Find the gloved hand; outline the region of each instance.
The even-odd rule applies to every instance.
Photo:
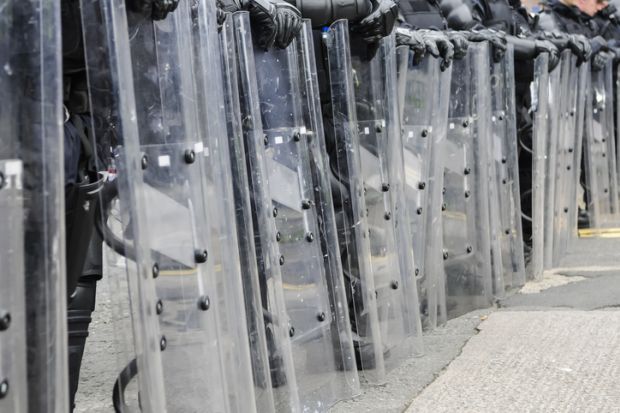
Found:
[[[470,42],[477,42],[488,41],[492,45],[493,51],[493,60],[497,62],[501,61],[507,49],[507,43],[504,33],[490,29],[483,29],[481,30],[475,30],[464,32]]]
[[[578,65],[589,59],[591,51],[590,43],[586,37],[581,35],[577,35],[558,32],[541,32],[536,34],[536,38],[540,40],[546,40],[552,43],[557,48],[559,53],[568,48],[578,59]]]
[[[370,43],[378,42],[382,38],[389,35],[392,31],[398,16],[398,5],[392,0],[371,0],[373,9],[371,13],[360,21],[359,23],[352,27],[353,30],[363,36],[364,40]]]
[[[286,48],[297,35],[301,29],[302,25],[302,19],[301,14],[298,9],[285,1],[273,0],[251,0],[249,7],[251,21],[259,31],[257,42],[263,48],[268,49],[275,46],[282,49]]]
[[[572,52],[578,59],[577,64],[578,66],[585,62],[589,60],[592,52],[592,49],[590,43],[586,37],[582,35],[578,35],[568,35],[569,39],[568,46]]]
[[[442,60],[440,66],[442,72],[450,66],[454,57],[454,47],[447,35],[444,32],[431,30],[419,30],[419,31],[427,44],[431,43],[435,45],[435,48],[427,47],[427,51],[435,57],[441,57]]]
[[[134,12],[139,13],[145,16],[149,16],[154,20],[162,20],[166,18],[169,13],[174,11],[177,8],[179,0],[127,0],[127,5],[130,10]]]
[[[401,27],[395,28],[395,36],[397,45],[404,45],[408,46],[414,52],[416,59],[421,59],[425,55],[427,51],[427,47],[426,42],[421,33],[417,31]]]
[[[468,47],[469,47],[469,42],[466,37],[465,33],[457,31],[449,31],[445,32],[454,47],[454,59],[460,60],[466,56]]]
[[[600,35],[593,38],[589,39],[592,51],[592,55],[596,55],[597,54],[601,51],[606,51],[608,50],[608,46],[607,41]]]
[[[549,57],[549,71],[552,71],[558,64],[560,60],[559,51],[557,47],[554,44],[547,40],[541,40],[537,39],[534,41],[535,45],[535,50],[537,55],[541,53],[548,53]]]
[[[598,53],[594,54],[591,60],[592,62],[592,71],[598,71],[602,70],[606,66],[608,62],[614,58],[614,54],[606,51],[599,51]]]

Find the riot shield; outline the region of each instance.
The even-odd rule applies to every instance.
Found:
[[[395,36],[391,35],[382,39],[376,46],[369,46],[359,37],[351,38],[351,60],[354,79],[354,91],[361,170],[365,194],[366,217],[368,224],[371,260],[386,370],[390,370],[412,355],[421,352],[421,329],[413,252],[409,227],[410,223],[404,197],[404,179],[403,150],[399,125],[396,80],[396,57]]]
[[[67,379],[66,305],[64,200],[61,45],[60,40],[60,3],[29,0],[25,1],[3,1],[0,7],[0,63],[3,69],[0,73],[0,96],[4,103],[0,109],[0,203],[2,214],[0,220],[0,278],[3,282],[0,303],[0,411],[65,412],[69,410]]]
[[[554,204],[552,266],[557,266],[568,245],[570,213],[577,213],[575,206],[577,201],[576,188],[579,176],[575,176],[574,168],[580,169],[575,163],[574,151],[576,147],[578,114],[577,113],[577,101],[580,88],[574,85],[585,87],[585,85],[580,85],[579,72],[576,58],[569,50],[562,52],[561,67],[561,78],[562,98],[560,104],[560,130],[558,142],[555,177],[556,178]]]
[[[612,62],[608,62],[606,66],[598,71],[592,68],[589,89],[590,97],[587,103],[586,118],[586,139],[584,155],[585,155],[587,206],[590,216],[590,226],[596,228],[612,226],[618,224],[617,178],[615,160],[615,139],[613,139],[613,113]]]
[[[490,142],[489,46],[485,43],[471,45],[465,58],[454,63],[447,139],[443,155],[444,182],[443,244],[445,261],[448,316],[455,317],[476,308],[487,307],[492,301],[492,285],[490,232],[489,223],[487,146]]]
[[[543,231],[544,235],[543,255],[544,269],[550,269],[552,266],[552,262],[554,227],[554,205],[556,193],[556,176],[558,153],[558,149],[562,122],[561,113],[564,106],[563,101],[563,92],[562,81],[567,81],[565,73],[566,62],[562,59],[560,62],[549,75],[548,90],[548,111],[547,134],[545,153],[546,153],[545,172],[544,215]]]
[[[530,110],[533,115],[532,148],[523,147],[522,150],[531,151],[532,155],[531,217],[523,217],[531,220],[532,234],[532,242],[528,272],[529,277],[538,280],[542,279],[544,267],[544,220],[545,190],[546,145],[548,124],[549,84],[548,61],[550,57],[546,54],[540,54],[534,61],[534,79],[530,88],[532,105]]]
[[[396,96],[396,56],[393,36],[387,37],[374,47],[368,47],[359,39],[355,39],[353,47],[349,47],[348,27],[346,21],[338,21],[322,34],[328,61],[328,73],[331,98],[331,113],[327,115],[333,122],[333,134],[327,133],[330,153],[331,168],[336,178],[336,208],[340,215],[339,228],[343,265],[349,284],[349,302],[355,316],[354,331],[359,336],[356,346],[359,365],[369,381],[382,381],[386,370],[419,350],[419,311],[407,214],[402,200],[403,166]]]
[[[253,369],[257,400],[257,410],[263,412],[274,411],[275,407],[272,390],[272,382],[270,373],[270,355],[274,361],[281,360],[281,351],[276,344],[277,337],[265,328],[257,262],[257,254],[253,227],[247,224],[252,222],[252,212],[243,135],[243,129],[239,96],[237,50],[235,42],[234,23],[229,15],[223,25],[220,34],[222,73],[224,88],[225,111],[230,158],[233,177],[234,197],[234,208],[237,226],[237,234],[239,245],[241,271],[243,278],[246,311],[248,315],[248,329],[251,345]],[[281,341],[287,341],[286,335],[279,335]]]
[[[357,372],[350,361],[354,358],[348,318],[335,308],[342,308],[345,304],[342,285],[337,289],[333,288],[343,282],[326,261],[325,254],[336,260],[337,252],[323,249],[336,246],[326,237],[325,230],[319,223],[330,211],[318,210],[325,207],[323,202],[317,205],[315,185],[308,141],[318,139],[315,113],[303,113],[310,103],[302,101],[307,95],[307,78],[303,77],[310,69],[302,66],[314,60],[308,45],[308,27],[284,50],[263,50],[257,46],[253,47],[248,13],[235,13],[234,18],[240,73],[241,114],[244,120],[244,136],[251,194],[254,199],[252,207],[256,216],[272,215],[270,219],[254,222],[258,250],[277,251],[276,267],[281,277],[280,281],[269,279],[266,273],[261,276],[261,292],[266,297],[280,296],[284,303],[286,315],[272,321],[280,329],[285,329],[289,337],[292,354],[294,371],[287,376],[288,381],[275,391],[276,407],[280,409],[305,410],[320,410],[340,400],[354,395],[358,386]]]
[[[197,93],[193,75],[194,64],[209,67],[204,61],[195,62],[189,4],[181,2],[177,11],[156,24],[147,16],[126,10],[122,1],[83,0],[82,4],[89,88],[96,136],[100,139],[111,134],[118,171],[117,189],[125,219],[119,236],[104,229],[105,241],[126,257],[133,329],[133,350],[136,360],[141,408],[148,411],[199,411],[206,405],[218,411],[256,411],[245,316],[238,265],[227,265],[226,260],[238,261],[234,228],[222,224],[228,218],[219,199],[229,199],[228,189],[221,186],[230,170],[223,169],[216,135],[198,133],[206,129],[198,123],[198,114],[203,114],[199,100],[210,97]],[[119,376],[120,387],[126,386],[129,373],[136,375],[136,369],[128,366]],[[122,404],[115,400],[116,409],[124,410]],[[104,221],[107,207],[104,201]]]
[[[405,205],[408,207],[409,227],[413,249],[418,292],[420,297],[420,310],[423,327],[432,330],[437,324],[437,289],[439,272],[429,263],[427,268],[426,259],[433,260],[433,252],[438,252],[441,248],[441,244],[431,243],[433,227],[438,224],[438,215],[441,211],[441,197],[432,197],[433,186],[437,178],[437,168],[431,170],[433,153],[439,147],[436,143],[438,132],[445,134],[447,119],[447,101],[442,103],[440,81],[449,82],[442,73],[439,60],[429,56],[417,63],[415,53],[407,48],[398,48],[398,77],[399,111],[401,122],[401,133],[403,145]]]
[[[493,143],[493,148],[490,154],[490,164],[495,170],[489,172],[496,172],[491,177],[491,185],[495,184],[497,189],[499,202],[496,209],[499,216],[499,225],[497,235],[500,239],[502,274],[503,283],[506,289],[522,286],[525,282],[525,267],[523,247],[523,235],[521,223],[521,202],[518,165],[518,149],[516,131],[516,119],[514,61],[513,50],[510,46],[501,61],[491,65],[491,96]],[[491,211],[491,222],[493,222],[493,211]]]

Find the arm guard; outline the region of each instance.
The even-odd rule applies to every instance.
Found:
[[[328,25],[339,19],[346,19],[352,22],[356,22],[369,15],[372,11],[372,3],[368,0],[287,0],[299,10],[304,18],[309,18],[312,22],[313,27],[319,27]]]

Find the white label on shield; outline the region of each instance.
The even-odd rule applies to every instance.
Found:
[[[283,137],[281,136],[275,136],[274,139],[275,144],[281,144],[283,141]]]
[[[202,142],[199,142],[194,145],[194,151],[195,153],[199,153],[203,152],[203,146]]]
[[[366,135],[370,134],[368,133],[370,132],[368,127],[365,127],[364,130],[364,134]]]
[[[158,165],[161,167],[169,167],[170,165],[170,156],[166,155],[162,155],[158,157]]]

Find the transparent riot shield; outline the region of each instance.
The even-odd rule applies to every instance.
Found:
[[[548,61],[550,57],[546,54],[540,54],[534,61],[534,79],[530,88],[532,102],[530,111],[533,115],[533,127],[531,148],[524,147],[520,150],[531,151],[532,155],[531,217],[523,217],[531,220],[532,234],[532,242],[528,272],[529,277],[538,280],[542,279],[544,267],[544,237],[545,197],[546,147],[548,124],[549,84]]]
[[[69,410],[67,370],[65,253],[62,85],[60,27],[60,3],[34,0],[22,1],[3,1],[0,7],[0,51],[0,96],[4,103],[0,109],[0,239],[0,275],[3,285],[0,295],[0,412],[65,412]]]
[[[412,355],[421,352],[421,330],[413,251],[409,229],[410,221],[403,190],[404,182],[403,150],[399,125],[396,79],[396,57],[395,36],[391,35],[381,40],[376,48],[368,47],[362,39],[357,37],[351,39],[351,56],[359,148],[366,212],[369,234],[371,260],[386,370],[390,370]]]
[[[385,371],[419,350],[419,311],[414,275],[413,256],[404,201],[398,199],[402,194],[403,166],[396,98],[396,57],[393,37],[386,37],[376,48],[368,48],[358,38],[350,49],[347,22],[338,21],[322,34],[328,61],[328,72],[332,112],[327,115],[333,123],[333,133],[328,141],[332,171],[336,179],[336,210],[340,213],[339,230],[344,270],[349,282],[349,302],[355,315],[354,331],[357,335],[356,349],[360,368],[370,382],[383,381]],[[351,57],[350,50],[354,50],[358,53]]]
[[[501,261],[504,287],[508,289],[521,286],[525,283],[525,268],[521,219],[521,202],[518,165],[518,147],[516,131],[515,83],[514,70],[514,57],[510,46],[501,62],[492,64],[491,69],[491,94],[493,145],[490,162],[495,168],[495,175],[490,178],[497,185],[499,202],[497,210],[499,215],[499,231],[498,236],[501,244]]]
[[[243,277],[245,303],[248,320],[248,331],[250,339],[253,371],[257,398],[257,409],[261,412],[274,411],[275,407],[272,389],[272,383],[270,371],[270,354],[273,360],[282,360],[275,344],[276,337],[265,328],[257,259],[257,251],[254,239],[255,234],[252,226],[247,224],[252,222],[252,214],[250,193],[243,137],[243,129],[239,96],[237,50],[235,42],[234,26],[232,16],[227,16],[220,32],[222,71],[229,151],[233,178],[234,198],[234,208],[237,226],[237,235],[239,244],[241,272]],[[287,340],[286,335],[280,335],[283,341]]]
[[[317,204],[315,176],[311,164],[309,140],[321,138],[316,136],[317,113],[303,113],[310,103],[305,101],[308,86],[303,76],[309,69],[302,66],[314,60],[308,45],[308,27],[284,50],[275,49],[267,51],[252,45],[248,13],[233,14],[240,72],[242,118],[248,121],[244,125],[246,153],[250,160],[248,169],[251,192],[255,200],[252,207],[257,215],[271,214],[271,219],[254,222],[254,228],[260,243],[256,248],[279,252],[275,265],[282,281],[269,280],[266,273],[263,277],[262,293],[268,297],[281,295],[285,309],[285,316],[272,321],[281,329],[286,328],[292,350],[294,372],[288,372],[287,382],[275,391],[277,407],[295,410],[322,410],[339,400],[355,395],[358,384],[357,374],[352,363],[353,353],[349,320],[340,310],[331,310],[345,306],[345,299],[341,276],[333,272],[324,256],[337,257],[337,252],[328,249],[335,246],[327,237],[319,222],[330,212],[322,210],[324,203]],[[278,407],[279,403],[290,405]],[[262,199],[263,205],[256,204]]]
[[[590,76],[590,64],[581,64],[578,69],[578,83],[577,94],[575,102],[575,127],[574,131],[575,137],[573,151],[573,160],[572,177],[570,181],[567,206],[569,211],[567,229],[568,234],[566,246],[560,245],[560,252],[557,254],[561,257],[568,248],[573,245],[578,238],[578,205],[583,202],[583,192],[581,180],[582,172],[583,146],[585,129],[586,109],[586,105],[588,97],[588,80]],[[571,148],[568,148],[569,153]]]
[[[431,171],[433,151],[436,150],[436,134],[446,130],[440,123],[447,123],[447,111],[445,105],[442,109],[440,81],[446,81],[440,69],[440,63],[438,59],[429,56],[418,62],[415,58],[415,53],[407,48],[398,48],[398,79],[399,111],[401,122],[401,133],[403,145],[405,204],[408,210],[409,228],[413,250],[418,291],[420,298],[420,310],[423,327],[432,330],[437,324],[437,281],[438,274],[431,264],[427,267],[426,262],[427,257],[432,260],[432,247],[441,249],[441,245],[432,244],[430,233],[437,224],[437,215],[441,210],[441,198],[432,198],[431,181],[436,182],[436,168]]]
[[[586,129],[585,158],[586,176],[587,206],[590,216],[590,226],[596,228],[615,226],[618,222],[617,176],[615,169],[615,141],[613,131],[613,112],[612,65],[610,61],[605,67],[599,70],[592,68],[589,89],[590,97],[587,103],[586,118]]]
[[[492,285],[490,232],[489,223],[487,146],[490,142],[489,45],[484,43],[470,45],[466,58],[455,62],[453,70],[448,133],[443,155],[444,181],[443,244],[445,261],[448,316],[454,317],[474,309],[490,305],[493,296]]]
[[[192,71],[194,64],[189,5],[181,3],[177,11],[162,21],[154,23],[148,16],[125,10],[124,2],[85,0],[82,5],[89,87],[96,137],[113,134],[114,160],[118,169],[117,188],[124,220],[118,235],[104,229],[105,241],[126,257],[133,333],[134,368],[127,367],[120,373],[115,398],[116,410],[125,410],[118,393],[123,391],[131,375],[138,375],[140,408],[149,411],[200,411],[206,406],[219,411],[255,411],[255,401],[245,316],[238,266],[227,265],[226,260],[238,260],[229,240],[236,242],[234,233],[224,233],[222,222],[228,219],[218,198],[228,190],[221,187],[222,174],[230,174],[215,157],[221,156],[211,136],[201,136],[197,113],[202,113],[199,98],[208,98],[197,93]]]
[[[579,165],[575,165],[576,131],[578,118],[577,111],[577,102],[579,90],[575,85],[585,87],[579,83],[579,71],[577,65],[577,58],[567,49],[562,53],[561,62],[561,78],[562,98],[560,104],[560,116],[559,135],[556,160],[553,232],[553,239],[552,266],[557,266],[568,245],[569,229],[569,215],[571,211],[576,214],[576,208],[571,209],[571,205],[575,205],[577,201],[576,196],[576,185],[574,168],[579,169]]]
[[[545,169],[544,217],[543,229],[544,235],[543,255],[544,269],[550,269],[552,265],[553,252],[554,220],[555,216],[554,209],[556,190],[556,175],[558,154],[558,150],[562,120],[561,116],[563,105],[563,92],[562,81],[567,80],[565,74],[566,62],[562,59],[559,64],[549,73],[548,92],[548,111],[547,134],[545,152],[546,156]]]

